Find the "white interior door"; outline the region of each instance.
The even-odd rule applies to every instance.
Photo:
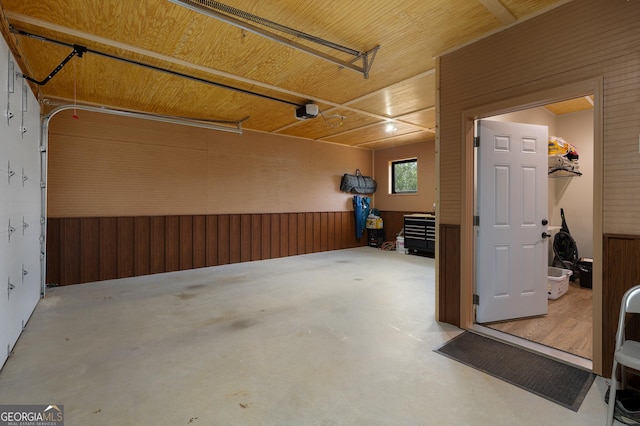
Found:
[[[548,305],[547,286],[547,261],[548,239],[542,235],[547,232],[548,197],[547,158],[548,130],[546,126],[483,120],[478,122],[479,146],[477,153],[477,205],[479,224],[476,228],[476,292],[478,299],[475,322],[482,323],[546,314]]]

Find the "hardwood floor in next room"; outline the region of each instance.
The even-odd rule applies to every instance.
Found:
[[[514,320],[483,324],[486,327],[560,350],[591,360],[592,356],[592,289],[580,287],[579,282],[570,282],[568,292],[556,300],[549,300],[548,315]]]

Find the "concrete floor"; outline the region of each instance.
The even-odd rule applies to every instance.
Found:
[[[605,380],[598,378],[577,413],[435,353],[435,349],[462,331],[435,321],[435,260],[363,247],[359,248],[52,289],[40,303],[0,375],[0,404],[64,404],[66,425],[557,425],[602,425],[606,417]]]

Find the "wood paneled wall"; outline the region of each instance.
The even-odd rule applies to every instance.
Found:
[[[396,236],[403,229],[404,225],[404,215],[409,213],[405,212],[389,211],[380,211],[380,215],[383,220],[383,224],[385,231],[385,240],[390,241],[395,241]]]
[[[362,246],[367,244],[366,232],[358,241],[355,237],[355,225],[353,211],[294,213],[193,215],[119,217],[49,218],[47,232],[47,283],[61,285],[74,284],[243,262],[267,259]]]
[[[615,335],[617,330],[620,307],[622,297],[626,290],[636,285],[640,285],[640,236],[605,234],[603,243],[604,247],[603,290],[602,306],[603,316],[603,376],[610,377],[613,359],[613,354],[615,346]],[[640,330],[628,330],[634,334],[635,338],[640,337]]]
[[[603,93],[604,211],[604,233],[640,234],[640,203],[629,200],[640,200],[640,157],[638,153],[638,135],[640,131],[637,102],[640,97],[640,51],[635,47],[640,36],[640,8],[636,2],[601,0],[583,0],[570,2],[546,13],[441,57],[439,62],[440,132],[438,152],[440,171],[440,217],[443,222],[457,224],[461,223],[462,200],[465,195],[462,150],[466,142],[462,136],[461,118],[464,112],[474,108],[545,91],[602,76],[604,83]]]
[[[456,225],[440,224],[438,237],[439,249],[439,257],[438,261],[439,269],[439,278],[438,297],[439,301],[438,320],[460,327],[460,263],[455,261],[459,259],[461,255],[460,244],[460,226]]]
[[[448,257],[443,261],[458,263],[461,271],[460,292],[462,300],[469,297],[473,283],[472,265],[473,249],[469,243],[473,230],[471,225],[473,181],[469,172],[473,169],[468,136],[470,124],[461,120],[508,112],[513,108],[524,108],[566,98],[595,93],[594,216],[594,300],[602,297],[603,270],[611,270],[614,262],[632,263],[636,257],[631,251],[620,251],[621,260],[605,252],[612,247],[599,243],[604,234],[623,234],[640,235],[640,163],[640,157],[637,153],[640,128],[637,105],[640,98],[640,51],[635,47],[640,36],[640,8],[636,2],[601,0],[570,1],[548,12],[440,57],[438,62],[439,132],[436,149],[438,157],[439,222],[461,225],[461,258]],[[607,368],[609,351],[602,346],[608,345],[605,327],[599,316],[619,309],[616,297],[604,297],[594,312],[594,372],[601,366]],[[462,306],[461,320],[466,327],[471,318],[471,307]],[[447,284],[440,275],[440,286],[456,285],[453,281]],[[569,94],[567,88],[578,92]]]

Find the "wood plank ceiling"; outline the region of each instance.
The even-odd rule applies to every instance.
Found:
[[[558,0],[364,0],[314,2],[299,0],[264,1],[256,0],[224,0],[224,4],[265,19],[361,52],[367,52],[379,46],[367,79],[360,73],[167,0],[44,0],[38,1],[0,0],[3,33],[25,73],[37,80],[45,78],[73,49],[73,44],[87,47],[88,53],[73,59],[45,85],[29,84],[41,100],[83,104],[204,120],[242,122],[242,128],[372,149],[435,139],[436,57],[445,52],[567,2]],[[252,23],[274,34],[347,62],[354,57],[303,39]],[[317,118],[302,120],[295,119],[296,106],[312,102],[318,105],[320,113]]]

